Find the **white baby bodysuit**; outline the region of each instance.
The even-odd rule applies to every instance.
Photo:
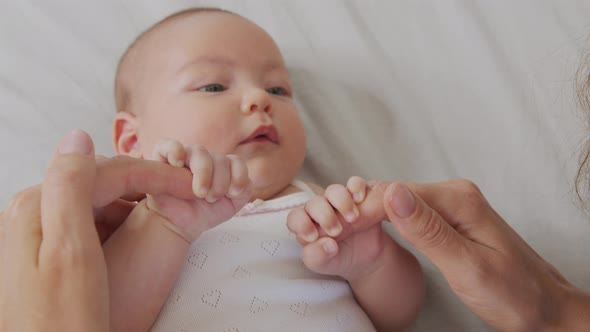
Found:
[[[168,299],[151,330],[159,332],[181,332],[204,331],[234,332],[267,331],[277,332],[300,331],[351,331],[358,332],[375,330],[367,316],[356,302],[346,281],[336,277],[319,275],[308,270],[300,260],[301,247],[286,226],[286,219],[290,209],[303,204],[312,197],[309,188],[300,182],[295,182],[304,191],[267,201],[258,200],[248,204],[235,217],[203,234],[191,245],[186,262]]]

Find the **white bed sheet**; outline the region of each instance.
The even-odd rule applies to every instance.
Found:
[[[494,206],[529,243],[577,285],[590,290],[590,225],[587,217],[576,207],[573,186],[579,145],[587,134],[574,105],[573,77],[583,51],[590,48],[590,4],[589,0],[453,1],[337,1],[279,1],[275,0],[229,1],[65,1],[21,0],[0,2],[0,151],[3,156],[0,171],[0,206],[4,206],[16,191],[41,180],[46,164],[58,139],[72,128],[78,127],[92,133],[99,153],[112,155],[110,125],[114,111],[112,84],[116,60],[131,40],[147,26],[173,11],[193,5],[215,5],[238,12],[267,29],[280,45],[295,81],[296,99],[306,123],[309,140],[308,158],[302,175],[323,184],[345,181],[353,173],[373,178],[431,181],[462,177],[476,181]],[[433,266],[419,255],[427,275],[428,293],[425,307],[411,331],[485,331],[489,329],[457,301]]]

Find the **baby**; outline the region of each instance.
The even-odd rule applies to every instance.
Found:
[[[385,216],[380,193],[358,176],[351,178],[346,186],[332,185],[324,191],[295,179],[305,156],[305,133],[293,99],[293,91],[281,53],[271,37],[261,28],[239,15],[218,9],[190,9],[167,17],[143,33],[129,48],[120,61],[115,88],[118,112],[113,126],[116,153],[158,161],[185,168],[192,173],[195,198],[188,200],[167,196],[149,196],[138,204],[126,221],[104,245],[109,272],[112,326],[113,331],[206,331],[352,331],[395,330],[408,326],[416,316],[423,299],[424,290],[422,273],[416,259],[382,230],[381,223]]]

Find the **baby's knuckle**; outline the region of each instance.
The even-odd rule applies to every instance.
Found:
[[[316,195],[310,199],[306,205],[309,209],[316,209],[326,204],[327,204],[327,202],[326,198],[322,196]]]
[[[313,219],[322,224],[329,225],[335,222],[336,218],[335,214],[333,210],[321,209],[317,211],[316,211],[314,215],[313,214]]]
[[[366,184],[367,180],[362,177],[358,176],[353,176],[349,178],[348,183],[350,184],[354,184],[361,185]]]
[[[342,192],[343,186],[339,184],[330,184],[326,189],[324,194],[326,197],[333,198]]]
[[[210,153],[204,146],[200,145],[192,145],[188,147],[187,150],[190,151],[193,156],[202,156],[200,157],[206,156],[210,156]]]

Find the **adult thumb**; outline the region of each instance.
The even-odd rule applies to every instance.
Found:
[[[418,195],[407,186],[400,183],[392,183],[386,189],[384,197],[384,207],[389,219],[398,233],[413,246],[429,258],[443,273],[456,268],[461,269],[462,256],[466,253],[465,247],[468,242]]]

